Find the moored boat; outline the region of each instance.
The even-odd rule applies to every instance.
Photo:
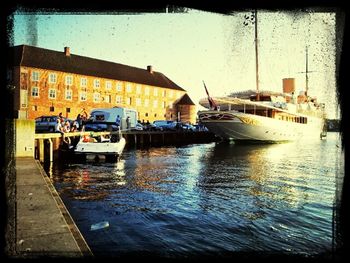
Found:
[[[256,91],[248,90],[246,91],[233,93],[225,97],[210,97],[209,93],[204,82],[204,86],[207,94],[207,98],[201,99],[198,104],[208,109],[198,112],[199,121],[210,131],[226,140],[245,141],[271,142],[292,141],[304,137],[322,138],[326,136],[325,113],[325,103],[318,103],[316,97],[309,96],[308,91],[308,56],[306,47],[306,84],[305,91],[301,91],[297,97],[295,94],[295,86],[293,78],[287,78],[283,79],[283,92],[260,91],[259,87],[258,54],[257,21],[257,10],[254,14],[255,35],[256,69]]]
[[[73,153],[77,156],[98,156],[102,155],[108,158],[114,158],[118,159],[121,155],[126,145],[126,141],[124,137],[123,138],[120,132],[117,136],[113,135],[112,136],[106,135],[93,136],[87,135],[81,136],[79,141],[73,149]]]
[[[271,142],[292,141],[304,137],[311,137],[320,136],[324,130],[325,120],[324,104],[319,104],[313,99],[308,98],[307,100],[300,103],[291,103],[286,100],[287,96],[278,96],[267,93],[264,95],[260,94],[260,101],[254,101],[255,95],[250,96],[250,100],[236,97],[228,97],[214,98],[217,104],[215,108],[198,112],[198,116],[201,123],[206,126],[209,130],[224,139],[239,141],[258,141]],[[199,102],[203,106],[207,108],[209,103],[203,99]],[[299,95],[299,98],[303,96]]]

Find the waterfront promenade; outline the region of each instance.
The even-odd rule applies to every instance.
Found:
[[[22,258],[45,257],[87,257],[92,256],[91,251],[81,234],[52,184],[39,163],[34,158],[26,157],[16,158],[15,168],[16,172],[16,238],[15,253],[14,257]]]

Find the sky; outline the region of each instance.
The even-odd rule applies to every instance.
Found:
[[[250,21],[252,12],[233,12],[227,15],[190,9],[185,13],[62,13],[57,12],[31,13],[19,10],[14,14],[13,45],[31,45],[58,51],[62,51],[67,45],[73,54],[105,60],[145,69],[148,65],[152,65],[154,70],[162,73],[187,91],[193,101],[198,104],[199,99],[206,97],[203,81],[205,82],[211,96],[225,96],[232,92],[256,88],[254,26]],[[336,57],[335,12],[295,12],[258,10],[259,90],[282,91],[282,78],[295,78],[297,93],[305,88],[305,73],[306,45],[308,48],[309,72],[309,94],[317,97],[319,102],[326,102],[329,118],[339,118],[336,88],[335,55]]]

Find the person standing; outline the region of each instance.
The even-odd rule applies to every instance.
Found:
[[[60,120],[61,125],[63,125],[64,121],[65,121],[63,115],[61,111],[58,116],[58,117]]]
[[[77,116],[76,120],[77,124],[77,130],[80,131],[82,130],[82,118],[80,112]]]
[[[128,131],[130,128],[130,119],[129,115],[126,119],[127,129]]]
[[[57,118],[57,122],[55,126],[55,132],[61,133],[62,134],[64,133],[63,130],[62,124],[60,118]]]
[[[120,117],[118,114],[115,122],[118,129],[120,128],[120,120],[121,122]]]

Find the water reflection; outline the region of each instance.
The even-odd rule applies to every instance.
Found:
[[[59,184],[58,190],[61,195],[77,200],[102,200],[108,197],[111,191],[126,184],[124,167],[126,162],[122,160],[117,163],[99,163],[99,162],[79,164],[56,164],[55,169],[60,169],[60,173],[54,173],[52,180]]]
[[[324,142],[306,143],[302,142],[268,145],[241,145],[222,143],[215,143],[177,147],[152,148],[139,150],[126,150],[118,163],[104,163],[66,164],[53,168],[53,182],[75,217],[76,221],[93,250],[103,253],[119,253],[127,251],[161,251],[165,253],[176,253],[214,251],[266,250],[303,251],[307,248],[314,253],[330,247],[332,236],[332,206],[334,199],[335,180],[334,175],[334,161],[337,157],[329,155],[330,151],[337,155],[331,140]],[[89,233],[90,224],[102,221],[109,221],[110,227],[105,231]]]

